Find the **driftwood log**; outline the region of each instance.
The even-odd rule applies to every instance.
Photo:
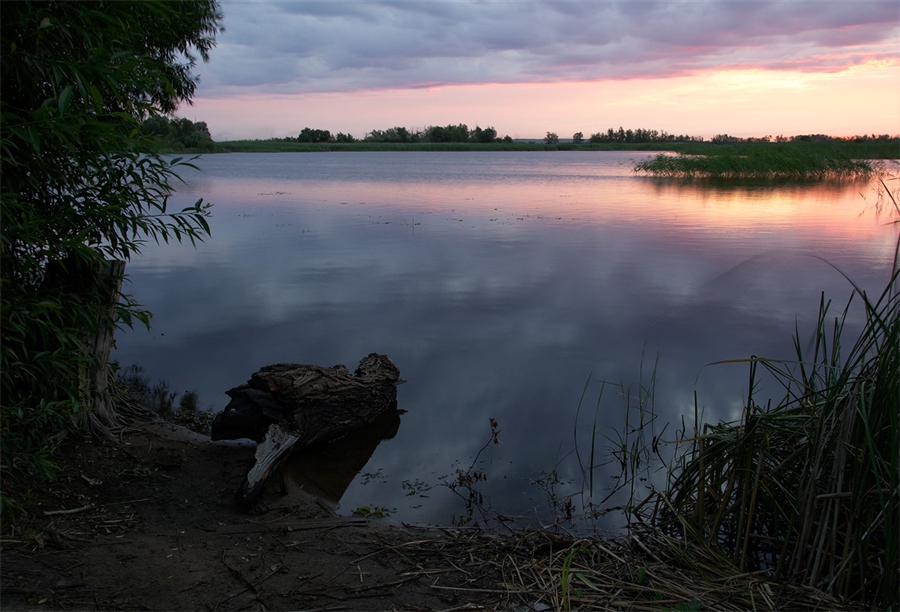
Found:
[[[400,382],[399,371],[388,357],[373,353],[361,360],[358,368],[352,375],[345,366],[324,367],[315,365],[277,364],[264,367],[252,375],[248,383],[227,391],[232,400],[213,421],[211,434],[212,440],[249,438],[258,442],[254,463],[238,491],[236,499],[242,507],[249,508],[259,498],[269,477],[286,459],[293,450],[336,439],[375,420],[381,414],[396,407],[397,386]]]

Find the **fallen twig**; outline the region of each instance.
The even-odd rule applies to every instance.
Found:
[[[44,516],[67,515],[83,512],[90,509],[94,507],[94,504],[88,504],[82,507],[72,509],[60,510],[44,511],[43,514]]]

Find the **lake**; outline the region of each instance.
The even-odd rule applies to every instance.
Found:
[[[748,388],[747,364],[707,365],[714,361],[761,356],[790,359],[795,324],[807,338],[816,319],[821,292],[834,301],[835,316],[845,307],[852,288],[836,267],[868,291],[881,292],[888,278],[898,234],[873,209],[875,184],[711,183],[656,179],[632,173],[633,164],[649,152],[380,152],[206,155],[196,161],[200,171],[185,170],[172,204],[179,209],[201,197],[214,203],[210,238],[200,246],[151,244],[128,265],[126,291],[154,313],[153,329],[119,332],[114,357],[121,365],[139,364],[150,379],[166,381],[173,392],[197,391],[202,406],[217,412],[229,402],[225,392],[265,364],[288,362],[354,366],[369,352],[388,354],[406,380],[398,389],[399,420],[381,424],[374,440],[352,439],[292,467],[292,483],[333,499],[343,515],[363,506],[387,509],[393,519],[423,523],[463,522],[467,517],[466,501],[446,486],[474,463],[487,478],[472,485],[492,512],[548,522],[556,515],[552,503],[588,489],[582,467],[595,446],[594,501],[599,503],[621,469],[612,449],[625,434],[626,403],[636,404],[642,390],[657,419],[645,431],[670,442],[692,427],[696,407],[710,421],[738,419]],[[491,444],[490,418],[497,420],[500,445]],[[858,328],[859,308],[850,313]],[[622,503],[615,497],[599,507]]]

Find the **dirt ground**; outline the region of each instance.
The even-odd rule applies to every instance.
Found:
[[[252,461],[256,445],[214,442],[175,426],[158,422],[133,424],[117,441],[83,440],[65,445],[57,459],[60,470],[57,480],[20,495],[29,515],[14,524],[4,523],[0,553],[0,610],[18,610],[507,610],[518,612],[570,609],[664,611],[820,610],[861,609],[808,588],[770,582],[760,572],[731,571],[721,557],[683,557],[677,550],[636,536],[626,543],[596,538],[583,540],[554,529],[494,533],[475,529],[426,527],[391,524],[385,519],[336,517],[326,502],[297,490],[283,497],[272,482],[252,513],[239,512],[232,500]]]
[[[231,500],[253,458],[254,446],[212,442],[165,423],[141,423],[127,429],[118,443],[90,440],[67,445],[61,458],[59,479],[34,494],[27,506],[31,518],[14,526],[5,525],[0,556],[0,604],[3,610],[421,610],[516,608],[503,595],[501,574],[472,569],[460,531],[387,524],[383,519],[335,517],[328,505],[309,495],[282,497],[272,485],[252,514],[238,512]]]

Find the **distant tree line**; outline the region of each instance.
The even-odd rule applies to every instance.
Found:
[[[340,132],[336,135],[332,135],[329,130],[313,129],[306,126],[295,139],[289,137],[283,140],[290,141],[315,143],[344,142],[351,143],[356,141],[352,135],[346,134]]]
[[[753,137],[743,138],[731,136],[727,134],[718,134],[710,142],[717,144],[756,143],[776,142],[780,143],[787,142],[886,142],[899,138],[888,134],[875,135],[877,134],[865,135],[859,135],[851,137],[837,137],[821,134],[798,135],[787,137],[783,135],[774,136],[768,135],[761,137]]]
[[[451,142],[476,143],[514,142],[509,136],[498,138],[497,131],[493,127],[483,128],[477,126],[471,130],[463,123],[457,125],[433,126],[420,130],[411,130],[405,127],[393,127],[382,130],[375,129],[367,133],[362,140],[368,142],[399,143]],[[297,137],[291,137],[277,138],[272,140],[284,142],[334,143],[350,143],[358,141],[352,135],[341,133],[334,135],[328,130],[316,129],[305,127]]]
[[[625,129],[620,126],[618,130],[610,128],[605,132],[594,133],[589,137],[588,142],[593,144],[606,143],[674,143],[705,142],[705,138],[686,135],[675,135],[662,131],[642,129]],[[891,136],[887,134],[877,135],[865,135],[849,137],[835,137],[822,134],[798,135],[787,137],[785,135],[741,138],[725,134],[718,134],[709,141],[714,144],[724,144],[782,142],[885,142],[897,139],[897,136]],[[548,144],[557,144],[559,139],[556,133],[548,132],[543,141]],[[576,132],[572,137],[572,144],[583,144],[585,140],[583,132]]]
[[[373,142],[390,142],[413,143],[422,142],[445,143],[479,143],[512,142],[510,137],[499,138],[496,129],[492,127],[482,128],[478,126],[470,130],[466,124],[461,123],[457,125],[437,126],[431,126],[422,130],[410,130],[404,127],[395,127],[384,130],[373,130],[365,135],[364,141]]]
[[[605,143],[663,143],[686,142],[702,142],[704,138],[685,135],[678,135],[670,134],[665,131],[642,129],[624,129],[620,126],[617,130],[610,128],[605,132],[599,132],[592,134],[589,138],[589,142],[594,144]],[[584,141],[583,133],[579,132],[573,135],[573,142],[579,144]]]
[[[701,136],[677,135],[657,130],[639,128],[635,129],[625,129],[621,126],[617,129],[609,128],[604,132],[593,133],[587,139],[581,131],[573,134],[571,141],[573,145],[615,143],[635,144],[656,143],[697,143],[708,142],[715,144],[806,142],[887,142],[899,138],[886,134],[876,134],[847,137],[835,137],[822,134],[797,135],[788,137],[783,135],[741,138],[725,134],[718,134],[708,141]],[[379,143],[512,143],[513,139],[507,135],[501,138],[494,127],[482,128],[478,126],[470,130],[465,123],[436,126],[412,130],[405,127],[393,127],[382,130],[375,129],[367,133],[361,141]],[[170,118],[158,114],[143,121],[142,132],[157,141],[162,148],[177,151],[188,150],[213,151],[215,146],[205,122],[195,122],[182,118]],[[270,138],[274,142],[327,143],[352,143],[360,141],[351,135],[340,132],[333,134],[328,130],[304,127],[296,137]],[[547,145],[557,145],[561,142],[558,134],[548,131],[543,140]]]
[[[142,122],[141,131],[143,135],[148,136],[162,149],[178,151],[189,150],[198,150],[202,152],[212,152],[215,145],[208,128],[205,122],[194,122],[185,118],[169,118],[163,115],[158,115],[147,118]]]

